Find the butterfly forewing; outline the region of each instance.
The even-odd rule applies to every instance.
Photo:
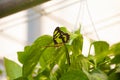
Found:
[[[59,38],[61,34],[60,33],[59,27],[58,27],[54,30],[53,37],[54,44],[59,44],[57,43],[62,42]]]

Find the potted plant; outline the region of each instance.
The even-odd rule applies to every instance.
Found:
[[[65,27],[57,27],[54,32],[53,36],[47,35],[40,36],[39,38],[38,38],[30,45],[25,46],[24,51],[20,51],[16,54],[18,54],[18,59],[22,65],[22,66],[19,65],[13,61],[10,60],[6,58],[4,58],[4,60],[7,76],[9,80],[120,80],[120,43],[117,43],[111,46],[105,41],[93,41],[90,46],[88,56],[84,56],[82,52],[83,44],[83,37],[81,33],[80,35],[80,29],[79,29],[74,32],[73,33],[68,31]],[[94,47],[94,55],[92,55],[90,51],[92,46]]]

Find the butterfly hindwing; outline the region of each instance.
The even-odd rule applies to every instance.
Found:
[[[63,43],[67,43],[69,39],[69,34],[67,33],[62,33],[62,41]]]
[[[69,39],[70,35],[69,37],[69,34],[62,31],[61,31],[59,27],[57,27],[54,31],[53,36],[53,40],[55,45],[58,44],[67,43]]]

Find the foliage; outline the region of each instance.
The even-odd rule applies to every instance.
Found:
[[[106,42],[104,41],[95,41],[91,43],[90,48],[90,50],[93,45],[94,47],[94,55],[91,55],[93,54],[89,52],[87,57],[84,56],[82,52],[83,44],[83,36],[81,35],[79,30],[78,30],[73,33],[70,32],[65,29],[65,27],[60,28],[62,29],[70,35],[70,39],[69,42],[59,46],[59,47],[54,46],[53,40],[52,36],[48,35],[45,35],[41,36],[34,41],[32,45],[26,46],[25,45],[24,51],[21,51],[17,53],[18,55],[18,59],[22,65],[23,66],[20,66],[16,63],[6,58],[4,59],[6,71],[8,76],[9,80],[52,80],[120,80],[120,43],[115,44],[111,46]],[[70,64],[69,62],[70,60]]]
[[[3,72],[0,68],[0,74],[1,76]]]

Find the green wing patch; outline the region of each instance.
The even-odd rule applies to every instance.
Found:
[[[70,37],[70,35],[69,34],[62,31],[61,31],[59,27],[55,27],[57,28],[54,30],[53,36],[53,40],[55,45],[67,43]]]

